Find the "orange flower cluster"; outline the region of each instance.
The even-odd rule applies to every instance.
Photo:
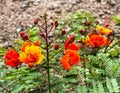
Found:
[[[22,51],[19,55],[19,53],[17,53],[17,51],[10,49],[5,55],[6,64],[12,67],[16,67],[22,63],[25,63],[29,65],[29,67],[33,67],[35,63],[36,64],[40,64],[42,61],[44,57],[42,53],[42,51],[40,47],[39,48],[40,43],[41,42],[37,41],[34,43],[29,42],[31,41],[27,41],[24,43],[23,44],[21,48],[21,52]]]
[[[96,34],[92,34],[89,36],[89,40],[88,41],[90,42],[88,42],[91,47],[102,47],[108,45],[109,45],[110,41],[105,37],[101,35]]]
[[[80,57],[77,51],[78,49],[79,51],[79,46],[78,46],[74,43],[70,43],[69,40],[68,38],[65,43],[65,52],[64,50],[65,54],[61,59],[61,63],[64,68],[64,69],[69,70],[71,69],[71,66],[77,65],[80,61]]]
[[[33,67],[35,63],[36,64],[40,64],[42,61],[44,57],[42,53],[41,49],[38,45],[39,43],[37,40],[36,43],[32,44],[31,43],[27,41],[28,42],[26,42],[23,44],[21,49],[22,51],[20,54],[19,60],[24,63],[25,63],[29,65],[29,67]]]
[[[80,57],[77,51],[68,49],[66,50],[65,51],[65,55],[62,57],[61,62],[61,63],[64,68],[64,69],[69,70],[71,69],[71,66],[77,65],[80,61]]]

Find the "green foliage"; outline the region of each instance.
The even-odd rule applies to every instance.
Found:
[[[3,75],[1,75],[1,81],[4,86],[5,83],[6,86],[4,87],[8,87],[8,90],[12,92],[13,93],[15,93],[22,92],[35,90],[33,89],[37,87],[43,86],[45,85],[45,81],[43,76],[41,74],[37,69],[38,68],[34,68],[22,67],[23,68],[15,69],[11,69],[11,72],[9,69],[9,72],[5,72],[5,74]],[[5,82],[8,84],[9,85],[6,85]]]
[[[94,28],[96,25],[96,20],[94,16],[90,12],[86,11],[77,11],[77,12],[65,15],[60,19],[59,20],[59,25],[55,31],[56,35],[51,39],[53,42],[50,46],[49,58],[50,60],[50,77],[52,93],[67,93],[65,92],[74,93],[119,93],[120,91],[120,60],[119,62],[120,55],[119,57],[120,52],[119,39],[115,37],[115,42],[111,43],[107,48],[101,48],[99,51],[94,49],[94,51],[90,48],[85,51],[85,50],[81,48],[82,49],[78,52],[80,53],[81,61],[79,65],[72,67],[72,70],[68,71],[64,70],[61,65],[60,63],[60,59],[64,52],[64,43],[67,35],[75,35],[76,37],[76,42],[81,41],[84,37],[86,37],[81,34],[80,35],[80,30]],[[3,57],[6,52],[6,49],[2,48],[0,48],[0,93],[47,93],[48,91],[47,86],[46,88],[47,82],[46,80],[47,76],[46,69],[47,71],[46,59],[44,59],[44,63],[39,66],[35,66],[32,68],[27,67],[24,63],[20,68],[13,68],[6,66],[4,62]],[[24,32],[28,32],[31,40],[34,42],[40,39],[39,35],[39,29],[35,27],[31,28],[29,28]],[[15,40],[16,45],[15,47],[19,52],[19,46],[21,46],[23,42],[23,40]],[[53,50],[53,44],[55,43],[59,43],[59,47],[61,47],[57,50]],[[61,36],[61,32],[62,28],[67,30],[67,34]],[[120,19],[117,17],[115,17],[116,22],[118,27],[120,24]],[[83,25],[85,24],[83,23],[87,21],[91,22],[89,26]],[[44,48],[46,47],[45,42],[41,42],[41,47]],[[46,52],[47,51],[43,50],[43,55],[44,53],[46,58]],[[97,52],[94,55],[93,52]],[[40,68],[42,69],[37,69]]]
[[[116,16],[113,16],[114,22],[115,20],[116,26],[118,26],[120,29],[120,17]]]

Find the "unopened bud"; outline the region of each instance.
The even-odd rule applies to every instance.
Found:
[[[106,28],[110,26],[111,25],[107,23],[104,25]]]
[[[21,31],[20,34],[21,38],[24,34],[25,36],[25,32]]]
[[[34,24],[38,24],[38,18],[34,18]]]
[[[54,44],[54,48],[55,50],[59,49],[59,44]]]
[[[59,23],[58,25],[58,21],[55,21],[55,27],[58,27]]]
[[[28,35],[26,34],[22,36],[21,36],[23,40],[28,40]]]
[[[28,40],[28,36],[29,35],[25,34],[26,33],[22,31],[21,33],[20,31],[20,35],[23,40]]]
[[[69,39],[70,39],[70,43],[71,43],[75,40],[75,36],[73,35],[71,35]]]
[[[88,21],[87,20],[84,24],[87,26],[90,26],[91,23]]]
[[[42,32],[41,34],[40,32],[40,36],[43,37],[46,35]]]
[[[83,36],[85,34],[85,30],[81,29],[83,30],[80,30],[80,32]]]
[[[65,29],[62,29],[62,35],[65,35],[66,31]]]
[[[51,22],[51,26],[52,25],[55,23]]]

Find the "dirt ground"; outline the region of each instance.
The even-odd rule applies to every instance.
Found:
[[[96,15],[98,19],[102,19],[105,17],[109,18],[114,15],[120,16],[120,0],[0,0],[0,47],[6,47],[11,45],[12,44],[12,40],[18,36],[17,33],[23,29],[25,28],[23,27],[32,26],[33,24],[33,18],[34,18],[38,17],[42,15],[46,12],[49,16],[57,17],[61,17],[62,13],[75,12],[75,11],[80,9],[85,10],[87,10]]]

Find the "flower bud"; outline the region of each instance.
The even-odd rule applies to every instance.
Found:
[[[40,36],[43,37],[46,35],[42,32],[41,34],[40,32]]]
[[[107,23],[104,25],[106,28],[110,26],[111,25]]]
[[[88,21],[87,20],[84,24],[87,26],[90,26],[91,23]]]
[[[83,30],[80,30],[80,32],[83,36],[85,34],[85,30],[81,29]]]
[[[25,36],[25,32],[21,31],[20,34],[21,38],[24,34]]]
[[[34,18],[34,24],[38,24],[38,18]]]
[[[23,40],[28,40],[28,36],[29,35],[25,34],[26,33],[22,31],[21,30],[20,35]]]
[[[65,29],[62,29],[62,35],[65,35],[66,31]]]
[[[71,35],[69,39],[71,40],[69,40],[70,42],[71,43],[75,40],[75,36],[73,35]]]
[[[54,25],[53,21],[52,23],[51,21],[51,25]]]
[[[28,35],[26,34],[22,36],[21,36],[23,40],[28,40]]]
[[[54,44],[54,48],[56,51],[59,47],[59,44],[55,43],[57,44]]]
[[[58,27],[58,21],[55,21],[55,27]]]

